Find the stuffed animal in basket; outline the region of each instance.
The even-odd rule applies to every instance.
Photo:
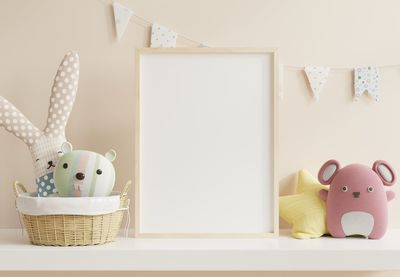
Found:
[[[70,143],[66,142],[62,145],[62,149],[65,154],[60,158],[55,170],[55,183],[59,196],[66,197],[71,197],[105,196],[109,196],[115,184],[115,170],[112,163],[116,157],[116,152],[111,149],[104,156],[94,152],[81,150],[77,150],[73,151]]]
[[[327,224],[329,233],[334,237],[342,238],[347,236],[358,235],[373,239],[380,239],[385,233],[387,228],[388,216],[388,206],[387,202],[393,199],[396,194],[392,191],[386,191],[384,186],[392,186],[396,181],[396,175],[391,166],[386,161],[376,161],[371,168],[367,166],[359,164],[351,164],[341,169],[339,162],[335,160],[328,160],[321,168],[318,175],[319,181],[325,185],[330,185],[329,190],[321,190],[320,195],[327,203]]]
[[[12,104],[4,98],[0,96],[0,125],[25,143],[29,148],[33,160],[36,178],[37,191],[39,196],[45,197],[56,192],[54,183],[53,172],[60,154],[62,154],[61,145],[66,141],[65,134],[65,128],[74,103],[78,87],[79,69],[79,57],[77,53],[73,52],[68,52],[64,57],[59,67],[54,80],[48,113],[47,123],[43,131],[42,131],[32,123]]]

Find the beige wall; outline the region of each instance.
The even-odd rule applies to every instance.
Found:
[[[111,272],[81,272],[79,276],[92,277],[108,277],[111,275],[117,277],[290,277],[294,276],[299,277],[322,277],[320,276],[329,277],[391,277],[397,276],[395,272],[307,272],[303,273],[293,272],[117,272],[119,273]],[[8,272],[6,273],[1,273],[1,277],[19,277],[23,276],[30,277],[53,277],[56,273],[58,277],[70,277],[74,273],[66,272],[13,272]]]
[[[38,1],[0,0],[0,93],[14,103],[37,125],[42,127],[45,123],[52,79],[59,61],[67,50],[75,48],[81,55],[81,73],[78,97],[67,130],[68,139],[77,147],[103,152],[112,147],[117,150],[118,187],[126,180],[133,178],[134,48],[146,46],[149,40],[148,30],[138,25],[130,24],[122,41],[117,43],[115,39],[112,12],[106,0],[42,0]],[[139,14],[212,46],[254,47],[279,46],[282,63],[291,64],[343,65],[400,63],[400,36],[396,33],[400,24],[399,1],[366,1],[268,0],[167,0],[120,0]],[[359,162],[370,164],[377,159],[388,159],[400,174],[400,159],[398,145],[400,138],[397,121],[400,116],[400,68],[382,69],[382,99],[379,104],[364,98],[357,103],[351,101],[352,90],[351,86],[352,76],[349,71],[336,71],[332,72],[320,101],[316,103],[312,99],[303,73],[289,70],[285,75],[285,97],[280,103],[280,157],[279,170],[282,194],[292,191],[293,172],[301,168],[308,168],[314,175],[322,163],[329,158],[338,158],[342,163]],[[4,131],[0,130],[0,228],[19,228],[11,186],[12,180],[18,179],[28,184],[32,183],[34,173],[26,146]],[[396,199],[391,205],[391,227],[400,227],[399,211],[400,200]],[[390,273],[349,273],[349,276],[390,276]],[[400,184],[393,189],[399,191]],[[280,273],[273,276],[287,276]],[[180,41],[180,46],[188,46]],[[320,276],[316,273],[308,276]]]

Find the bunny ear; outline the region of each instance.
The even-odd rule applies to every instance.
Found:
[[[70,51],[64,57],[59,67],[56,75],[54,81],[50,103],[46,127],[43,132],[47,135],[52,135],[58,137],[65,137],[65,128],[76,97],[79,75],[79,57],[76,52]]]
[[[0,96],[0,126],[2,126],[8,131],[13,134],[20,139],[26,144],[30,147],[35,144],[36,140],[42,135],[38,128],[33,125],[16,107],[7,100]]]

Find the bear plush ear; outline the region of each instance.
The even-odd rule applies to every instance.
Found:
[[[372,167],[373,171],[375,171],[382,181],[384,185],[389,186],[393,185],[396,181],[396,175],[394,171],[390,165],[385,161],[381,160],[377,160],[379,161],[375,161]]]
[[[334,160],[330,160],[326,162],[325,162],[320,169],[318,175],[318,179],[321,184],[328,185],[331,183],[334,177],[340,168],[340,165],[338,161]]]
[[[61,149],[64,154],[71,152],[73,149],[72,144],[70,142],[66,141],[61,145]]]
[[[112,162],[116,159],[116,155],[117,155],[115,150],[112,149],[110,150],[106,153],[105,152],[105,157],[111,162]]]

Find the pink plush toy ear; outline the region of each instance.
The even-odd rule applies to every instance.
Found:
[[[375,171],[382,181],[384,185],[389,186],[395,184],[397,178],[395,173],[391,166],[385,161],[381,160],[377,160],[379,161],[375,161],[372,167],[373,171]]]
[[[326,162],[325,162],[320,169],[318,175],[318,179],[321,184],[328,185],[331,183],[334,177],[340,168],[340,165],[338,161],[336,160],[330,160]]]

